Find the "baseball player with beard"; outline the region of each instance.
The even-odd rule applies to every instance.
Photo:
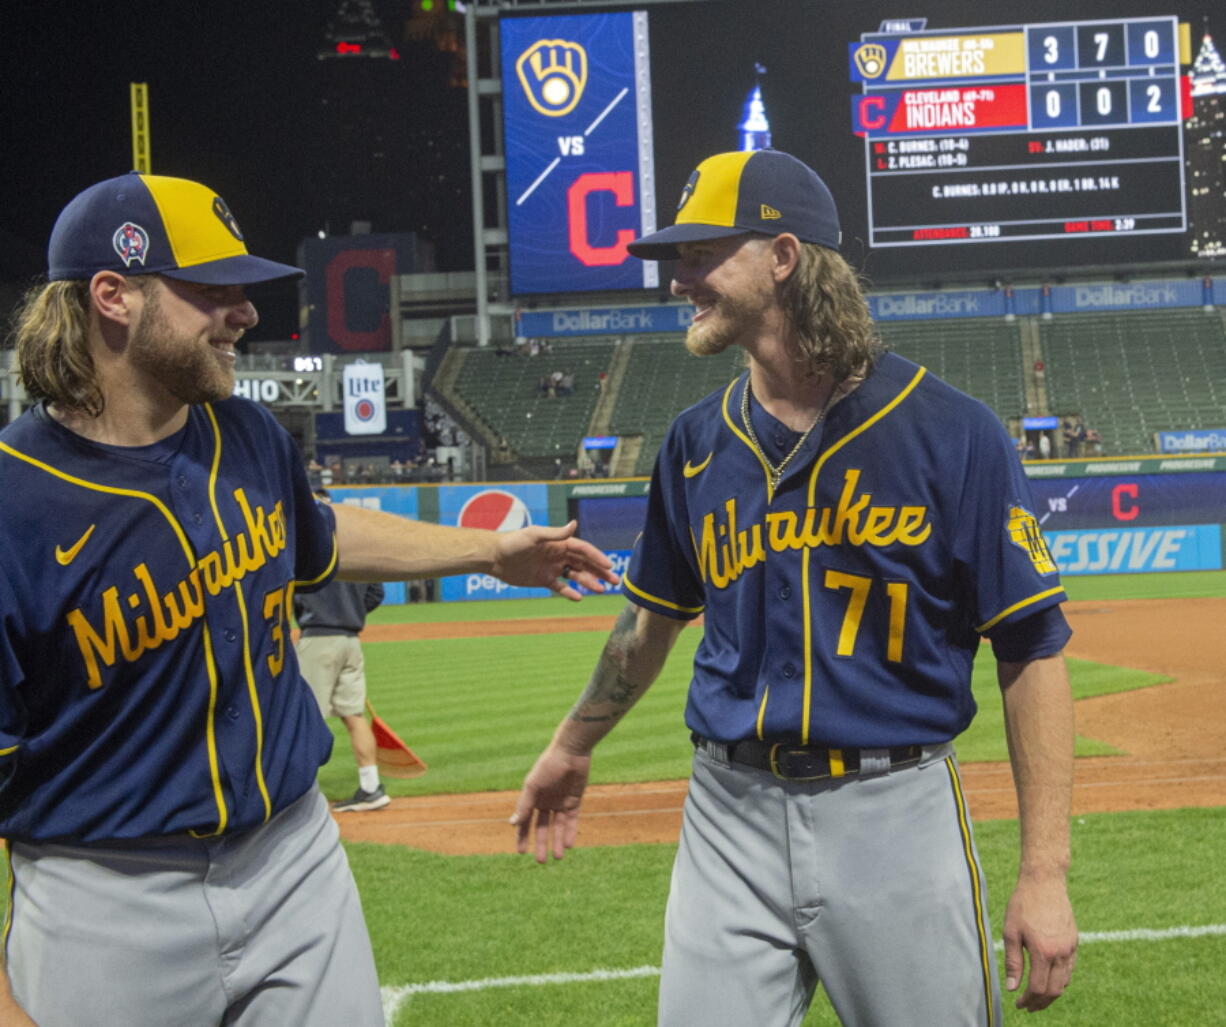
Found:
[[[659,1009],[660,1024],[799,1024],[819,981],[845,1025],[1000,1024],[1000,996],[983,879],[951,741],[974,717],[970,666],[983,636],[994,647],[1020,810],[1021,868],[1004,920],[1005,980],[1021,1009],[1042,1010],[1064,992],[1073,967],[1078,936],[1067,892],[1073,727],[1071,698],[1061,653],[1070,633],[1059,605],[1066,597],[1033,513],[1027,482],[1003,427],[991,411],[898,355],[882,352],[858,279],[837,252],[841,237],[833,199],[814,171],[785,153],[718,154],[700,164],[684,190],[675,225],[630,244],[630,253],[645,259],[679,258],[671,288],[696,308],[686,345],[699,356],[742,346],[748,369],[727,387],[680,414],[665,437],[653,475],[646,521],[624,582],[631,604],[618,619],[587,687],[526,778],[515,814],[518,848],[544,862],[573,844],[593,749],[655,680],[684,624],[704,616],[685,712],[696,751],[666,915]]]
[[[0,836],[7,839],[11,876],[0,991],[0,1021],[6,1025],[159,1027],[216,1024],[268,1027],[383,1024],[380,991],[358,897],[332,818],[314,780],[333,743],[289,644],[293,594],[339,577],[373,582],[479,571],[579,598],[573,585],[615,580],[604,555],[573,537],[574,525],[499,533],[424,524],[362,508],[317,506],[293,440],[262,407],[233,396],[236,342],[258,319],[244,286],[302,274],[298,269],[251,256],[231,211],[210,188],[182,179],[132,173],[87,188],[62,211],[49,240],[49,282],[28,295],[15,332],[20,373],[35,405],[0,433]]]

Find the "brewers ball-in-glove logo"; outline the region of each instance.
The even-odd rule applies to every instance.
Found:
[[[214,196],[212,210],[214,214],[237,240],[243,241],[243,236],[236,219],[224,201],[220,196]]]
[[[144,266],[149,246],[149,237],[147,232],[141,227],[131,222],[125,222],[113,234],[113,247],[126,267],[131,267],[132,263],[136,262]]]
[[[879,44],[868,43],[858,47],[854,53],[854,60],[857,68],[862,76],[867,79],[877,78],[885,72],[887,55],[885,47]]]
[[[692,173],[682,191],[677,206],[679,212],[686,204],[694,193],[701,173],[696,169]]]
[[[1012,505],[1009,510],[1007,529],[1011,541],[1025,551],[1036,571],[1042,575],[1055,573],[1057,568],[1035,516],[1020,505]]]
[[[569,114],[578,104],[586,87],[588,74],[588,57],[585,48],[579,44],[559,39],[543,39],[537,41],[520,55],[516,62],[516,72],[527,99],[535,110],[548,117],[559,117]]]

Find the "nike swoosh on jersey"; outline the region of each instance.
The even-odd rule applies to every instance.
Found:
[[[697,465],[693,465],[687,460],[683,468],[683,474],[687,479],[694,477],[707,468],[713,456],[713,450],[702,462]]]
[[[66,550],[57,545],[55,551],[56,560],[62,566],[68,566],[77,556],[95,530],[96,524],[91,524],[75,544]]]

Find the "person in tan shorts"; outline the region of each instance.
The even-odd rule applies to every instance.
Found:
[[[294,611],[301,633],[296,647],[301,670],[325,718],[331,715],[340,717],[348,733],[358,767],[359,785],[353,796],[332,804],[334,811],[370,811],[387,806],[391,801],[381,784],[377,763],[377,750],[372,728],[365,715],[366,685],[363,654],[359,637],[367,615],[383,601],[385,588],[380,584],[334,580],[314,593],[294,595]],[[325,488],[315,489],[316,499],[329,503],[330,495]]]

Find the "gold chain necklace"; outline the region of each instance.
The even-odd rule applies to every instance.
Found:
[[[778,465],[773,465],[768,458],[755,433],[750,416],[750,401],[751,391],[750,382],[747,375],[741,403],[741,416],[750,441],[754,449],[767,468],[770,480],[771,492],[776,491],[787,466],[804,446],[811,433],[823,420],[838,389],[833,386],[824,404],[813,422],[800,438],[792,449]]]

